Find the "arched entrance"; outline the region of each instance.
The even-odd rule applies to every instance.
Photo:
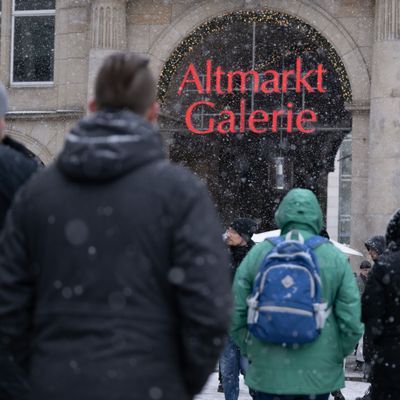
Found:
[[[273,228],[273,213],[282,196],[292,187],[306,187],[315,191],[325,209],[326,199],[327,173],[333,170],[335,156],[342,140],[351,128],[351,117],[344,107],[345,102],[351,101],[351,89],[345,69],[338,55],[329,43],[313,28],[296,17],[270,11],[239,11],[215,18],[200,26],[179,45],[166,63],[160,78],[160,96],[163,114],[162,129],[174,133],[169,153],[172,160],[185,164],[206,180],[223,220],[227,222],[237,216],[248,216],[262,220],[263,229]],[[190,132],[185,121],[185,113],[189,105],[199,100],[212,102],[217,110],[231,110],[236,115],[241,114],[240,99],[245,99],[248,108],[246,116],[256,109],[292,111],[295,116],[305,109],[313,110],[319,116],[313,134],[303,134],[295,131],[289,133],[284,128],[288,121],[281,115],[276,121],[278,126],[275,133],[255,134],[247,129],[244,133],[196,135]],[[325,92],[312,93],[304,88],[296,88],[293,76],[287,76],[286,89],[267,94],[255,91],[255,77],[247,78],[245,89],[241,87],[242,81],[235,78],[232,82],[233,91],[224,97],[215,92],[199,94],[195,87],[186,86],[182,93],[177,94],[189,63],[194,65],[204,86],[207,80],[206,66],[207,60],[227,71],[289,71],[295,69],[300,57],[304,71],[315,69],[321,64],[326,70]],[[199,130],[209,125],[210,118],[221,118],[212,109],[201,106],[192,116],[193,122]],[[318,81],[310,79],[310,86],[316,88]],[[281,90],[286,84],[280,79]]]
[[[33,157],[37,158],[42,164],[47,165],[53,160],[53,157],[46,146],[41,143],[33,138],[19,131],[15,130],[6,129],[6,134],[8,135],[22,144],[27,148],[29,152],[31,152]]]

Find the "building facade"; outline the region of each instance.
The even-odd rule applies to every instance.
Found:
[[[337,228],[340,238],[340,224],[348,224],[352,246],[362,249],[364,240],[371,235],[383,232],[390,215],[399,207],[400,189],[400,53],[400,0],[141,0],[0,0],[1,10],[0,51],[0,79],[9,89],[11,109],[7,117],[8,133],[27,145],[46,165],[55,157],[62,146],[65,133],[86,111],[87,99],[91,96],[94,77],[101,62],[107,55],[117,50],[130,50],[150,56],[153,73],[160,78],[160,88],[164,95],[162,130],[172,159],[176,150],[185,134],[179,110],[171,111],[176,101],[173,96],[174,80],[182,62],[188,62],[196,55],[201,58],[209,51],[217,53],[216,48],[228,49],[237,45],[229,41],[241,23],[248,24],[248,45],[244,44],[241,51],[253,50],[253,68],[256,49],[263,45],[269,52],[268,25],[278,23],[281,29],[298,29],[298,34],[309,38],[310,51],[320,55],[319,46],[337,73],[336,82],[344,87],[341,99],[343,120],[321,127],[330,146],[314,147],[313,154],[304,157],[328,160],[320,174],[317,165],[315,183],[332,227],[332,219],[339,219]],[[281,149],[287,145],[297,147],[290,140],[280,141],[274,154],[273,169],[279,175]],[[294,160],[282,169],[295,185],[304,182],[292,170],[299,167]],[[351,165],[343,164],[342,181],[327,175],[334,170],[335,161],[351,159]],[[206,177],[215,160],[204,158],[203,166],[197,165],[199,175]],[[278,181],[274,175],[274,197],[280,196]],[[219,29],[228,29],[229,35],[218,38]],[[215,145],[209,143],[201,148],[212,152]],[[266,183],[265,191],[269,191],[273,181]],[[351,193],[351,198],[340,196],[344,192]],[[314,47],[315,40],[320,40],[322,44]],[[337,152],[344,138],[342,150]],[[214,47],[207,50],[205,43]]]

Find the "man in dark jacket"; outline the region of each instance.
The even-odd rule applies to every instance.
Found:
[[[0,81],[0,231],[4,224],[5,217],[15,194],[21,185],[26,182],[29,177],[37,170],[38,164],[32,158],[33,155],[21,144],[5,135],[5,118],[8,108],[8,103],[6,91],[3,84]]]
[[[364,369],[364,373],[369,380],[371,372],[371,367],[374,357],[374,352],[375,352],[373,340],[373,335],[370,331],[369,327],[365,326],[365,332],[363,338],[363,347]],[[380,255],[384,252],[386,245],[385,237],[381,235],[376,235],[367,240],[364,244],[373,262],[374,262],[373,269],[376,268],[376,263]],[[363,397],[355,399],[358,400],[371,400],[371,396],[370,389],[368,389]],[[363,302],[362,307],[363,311],[366,306]]]
[[[147,59],[131,53],[117,53],[106,59],[96,79],[95,98],[88,106],[93,113],[78,123],[66,137],[65,147],[54,165],[34,177],[18,194],[13,205],[0,242],[0,338],[6,341],[21,365],[27,370],[32,388],[30,400],[151,400],[190,400],[198,393],[215,367],[229,323],[231,296],[226,254],[216,213],[204,184],[188,171],[165,160],[160,135],[154,127],[157,112],[155,83],[149,69]]]
[[[399,379],[400,369],[400,304],[399,300],[400,294],[400,210],[398,210],[391,220],[387,228],[386,238],[387,250],[377,259],[368,279],[362,299],[362,319],[373,343],[374,356],[372,364],[371,383],[371,400],[396,400],[400,398],[400,383]]]
[[[0,81],[0,232],[4,224],[4,221],[12,200],[16,192],[23,183],[35,172],[38,167],[37,163],[32,160],[30,152],[21,144],[13,140],[5,135],[5,118],[8,108],[8,102],[6,90],[3,84]],[[12,357],[7,350],[5,345],[0,340],[0,400],[19,399],[25,399],[27,394],[28,388],[25,374],[14,361]]]
[[[231,276],[233,281],[236,271],[242,261],[246,255],[255,244],[251,239],[252,235],[256,232],[257,224],[254,220],[247,218],[237,218],[232,223],[225,233],[225,242],[229,247],[231,258]],[[239,348],[230,337],[228,340],[222,354],[220,362],[221,377],[224,394],[226,400],[237,400],[239,395],[239,376],[240,372],[245,373],[247,361],[241,356]]]

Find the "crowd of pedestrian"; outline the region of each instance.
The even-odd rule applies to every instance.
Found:
[[[275,222],[282,234],[256,244],[251,240],[259,224],[251,218],[235,218],[223,234],[217,213],[204,183],[186,169],[165,159],[161,137],[156,126],[157,116],[156,85],[145,57],[131,53],[116,53],[106,58],[98,73],[88,115],[67,133],[63,149],[53,164],[44,168],[24,146],[5,135],[5,118],[8,107],[6,88],[0,86],[0,400],[190,400],[199,393],[218,362],[221,387],[226,400],[239,400],[239,374],[243,374],[253,400],[327,400],[332,392],[335,399],[345,399],[339,390],[345,386],[344,361],[357,348],[357,367],[363,369],[372,386],[362,400],[396,400],[400,398],[399,370],[400,366],[400,210],[395,213],[387,228],[386,236],[375,236],[364,243],[374,265],[364,259],[355,278],[346,255],[334,246],[323,229],[324,216],[315,194],[308,189],[294,188],[285,195],[275,213]]]

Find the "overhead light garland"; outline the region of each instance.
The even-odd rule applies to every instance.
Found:
[[[293,26],[308,38],[310,43],[307,48],[301,47],[301,52],[308,51],[315,51],[320,48],[324,50],[327,57],[335,71],[338,77],[344,101],[351,102],[351,86],[343,63],[333,47],[318,31],[300,19],[296,17],[273,11],[265,10],[263,11],[239,11],[225,14],[210,20],[204,23],[187,36],[173,52],[167,61],[160,75],[158,86],[158,98],[161,103],[164,101],[171,81],[177,70],[180,64],[188,54],[194,50],[196,46],[206,39],[210,35],[221,31],[231,25],[239,22],[246,23],[268,23],[283,27]],[[296,42],[291,51],[298,54],[300,49],[296,49]],[[258,65],[257,68],[262,68],[262,65]]]

